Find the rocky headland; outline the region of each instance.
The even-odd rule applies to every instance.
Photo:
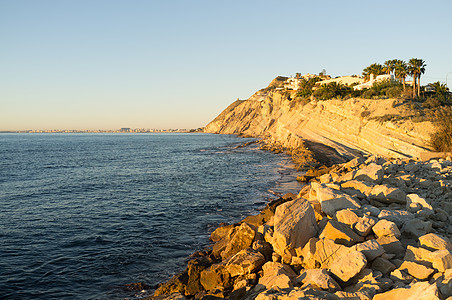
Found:
[[[416,122],[414,113],[400,100],[390,99],[376,101],[361,99],[298,102],[293,91],[263,89],[247,100],[236,101],[204,128],[206,132],[236,134],[261,138],[266,149],[288,152],[300,166],[327,165],[312,172],[309,180],[298,194],[288,194],[269,203],[258,215],[250,216],[235,224],[224,224],[211,233],[212,247],[193,254],[186,269],[158,287],[152,299],[382,299],[452,299],[452,244],[449,239],[452,229],[450,216],[452,212],[452,154],[428,155],[420,159],[421,154],[429,150],[428,141],[434,127],[428,122]]]

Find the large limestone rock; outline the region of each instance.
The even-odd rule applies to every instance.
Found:
[[[366,257],[368,261],[371,261],[375,259],[385,253],[384,248],[376,241],[378,240],[371,239],[373,240],[368,240],[362,243],[357,244],[350,249],[354,250],[359,251],[363,253]]]
[[[194,295],[202,290],[202,286],[200,282],[200,275],[203,270],[210,266],[211,262],[207,257],[201,257],[196,259],[189,261],[187,269],[188,277],[188,281],[185,287],[185,295]]]
[[[419,209],[421,209],[425,211],[425,216],[430,216],[434,214],[433,208],[428,202],[425,198],[423,198],[416,194],[408,194],[406,200],[407,198],[406,208],[408,209],[406,210],[415,209],[416,211],[415,207],[419,207]]]
[[[242,250],[230,258],[227,262],[225,268],[230,274],[233,277],[241,275],[249,274],[258,270],[265,262],[265,257],[260,253],[250,248]]]
[[[357,234],[350,228],[348,226],[333,219],[330,219],[320,235],[319,238],[323,238],[332,240],[336,243],[341,244],[347,246],[351,246],[363,240],[363,238]]]
[[[228,241],[224,251],[221,254],[221,258],[225,259],[239,252],[252,246],[256,233],[255,229],[246,223],[242,223],[241,225],[235,228],[231,236],[229,241]]]
[[[349,252],[349,248],[345,246],[336,243],[332,240],[328,239],[323,239],[311,238],[302,250],[300,254],[303,258],[303,264],[306,269],[323,268],[329,268],[330,265],[340,257],[345,254]]]
[[[371,231],[373,226],[376,224],[377,220],[376,218],[365,215],[366,216],[361,217],[357,223],[354,226],[355,231],[361,236],[364,237],[368,235]]]
[[[401,234],[396,224],[393,222],[386,220],[382,219],[384,220],[379,220],[373,227],[372,229],[375,234],[377,237],[388,236],[394,236],[398,238],[399,238]]]
[[[369,183],[364,181],[354,180],[350,180],[342,183],[341,184],[341,188],[344,189],[349,190],[353,190],[358,191],[368,197],[374,187]]]
[[[328,274],[327,270],[323,269],[308,269],[301,271],[300,275],[295,279],[296,284],[301,282],[302,288],[306,287],[310,285],[314,287],[334,293],[335,292],[341,290],[340,285]]]
[[[382,182],[384,174],[384,170],[383,167],[374,163],[371,163],[366,167],[359,169],[356,173],[354,177],[355,180],[365,181],[367,182],[374,183],[378,184]]]
[[[420,300],[418,299],[427,300],[439,300],[439,294],[437,286],[433,284],[431,285],[427,282],[418,282],[407,288],[400,288],[388,291],[384,293],[378,294],[374,296],[373,300]]]
[[[358,209],[361,207],[359,203],[347,194],[337,190],[319,185],[316,190],[317,196],[318,201],[320,202],[322,211],[326,214],[331,217],[335,216],[336,212],[345,209]]]
[[[202,271],[200,277],[200,282],[204,289],[208,291],[220,289],[221,290],[231,287],[232,285],[231,277],[229,273],[226,269],[224,263],[219,263],[221,264],[216,264]]]
[[[294,254],[289,251],[295,248],[303,248],[309,239],[316,236],[318,232],[318,228],[315,217],[314,211],[309,202],[302,198],[298,198],[298,199],[284,203],[277,207],[274,218],[274,229],[273,238],[271,241],[274,251],[283,257],[291,256]]]
[[[262,267],[263,272],[263,276],[259,280],[258,284],[266,288],[266,289],[270,289],[275,287],[282,288],[292,288],[293,286],[292,280],[296,278],[297,275],[295,273],[289,266],[281,263],[275,262],[266,262]]]
[[[408,244],[406,251],[405,258],[404,256],[404,261],[410,261],[418,263],[430,268],[432,268],[431,257],[432,252],[426,249],[409,245]]]
[[[421,246],[427,249],[434,250],[447,250],[452,251],[452,245],[449,239],[443,237],[439,235],[432,233],[430,233],[423,236],[419,237],[419,241]]]
[[[388,220],[394,222],[397,226],[401,227],[405,222],[414,218],[415,217],[412,213],[408,212],[405,210],[396,210],[382,209],[379,215],[378,216],[379,219],[383,219]]]
[[[376,185],[372,190],[369,196],[370,199],[376,200],[380,202],[387,203],[400,203],[405,204],[406,202],[406,194],[403,190],[385,185]]]
[[[409,236],[418,237],[422,236],[432,231],[432,223],[429,221],[423,221],[419,219],[418,220],[417,218],[406,221],[402,228],[402,232],[407,235]]]
[[[377,257],[372,263],[372,269],[378,271],[379,271],[383,274],[386,275],[395,270],[396,268],[396,266],[386,259],[381,257]]]
[[[367,264],[367,260],[364,254],[358,251],[352,251],[346,255],[342,256],[331,264],[329,271],[342,281],[347,282],[356,275],[364,269]]]
[[[377,239],[377,241],[384,249],[386,253],[388,253],[395,254],[400,256],[404,256],[404,252],[405,250],[400,241],[394,236],[382,236]]]
[[[417,262],[404,261],[400,267],[399,270],[403,271],[420,280],[425,280],[435,271],[421,264],[415,263]]]
[[[234,228],[234,225],[225,225],[227,226],[223,226],[219,227],[211,233],[210,238],[213,242],[217,242],[224,238],[225,237],[231,234]]]
[[[188,275],[185,271],[175,275],[168,281],[160,285],[159,286],[154,293],[154,296],[158,296],[166,294],[179,293],[184,293],[186,284],[187,284],[188,280]]]
[[[429,258],[434,268],[441,272],[445,272],[447,270],[452,268],[452,254],[450,251],[446,250],[438,250],[430,254]]]
[[[351,227],[359,221],[359,218],[356,213],[348,209],[342,209],[344,210],[337,211],[335,215],[336,219],[340,222],[348,225]]]

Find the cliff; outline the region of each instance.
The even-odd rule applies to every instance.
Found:
[[[204,131],[209,133],[230,134],[235,134],[259,138],[263,138],[267,143],[277,145],[287,150],[299,149],[306,146],[314,150],[329,151],[329,157],[333,157],[335,153],[347,160],[363,153],[371,153],[385,157],[402,158],[419,157],[421,152],[429,151],[428,142],[434,126],[429,122],[414,122],[417,118],[416,112],[410,110],[410,104],[394,99],[384,99],[376,100],[352,98],[347,100],[307,101],[296,97],[296,91],[271,89],[267,88],[257,92],[247,100],[238,100],[225,109],[222,113],[205,127]],[[334,163],[341,162],[336,155]]]

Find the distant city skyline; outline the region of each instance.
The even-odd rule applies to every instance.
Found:
[[[452,1],[324,1],[320,4],[312,1],[148,1],[97,0],[93,1],[22,0],[14,1],[0,0],[0,66],[0,131],[68,129],[66,130],[110,130],[124,127],[165,129],[172,128],[196,128],[204,126],[237,98],[246,99],[278,75],[289,76],[299,73],[319,73],[324,69],[332,76],[360,74],[364,68],[372,63],[396,58],[401,59],[420,58],[426,61],[426,72],[421,78],[422,84],[438,81],[452,85],[452,46],[450,16]]]

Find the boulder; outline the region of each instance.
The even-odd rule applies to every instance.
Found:
[[[416,194],[408,194],[406,199],[407,199],[406,207],[408,211],[408,209],[413,206],[420,206],[421,209],[425,210],[427,215],[429,216],[434,214],[433,207],[429,204],[427,200],[423,198]]]
[[[386,259],[381,257],[377,257],[372,263],[372,269],[378,271],[379,271],[383,274],[386,275],[390,273],[396,269],[396,266]]]
[[[369,198],[373,200],[376,200],[383,203],[400,203],[405,204],[406,202],[406,194],[403,190],[385,185],[378,185],[374,186],[370,194],[369,193]]]
[[[433,284],[431,285],[427,282],[418,282],[406,288],[400,288],[388,291],[384,293],[378,294],[374,296],[373,300],[402,300],[400,299],[409,300],[415,300],[419,299],[426,300],[439,300],[439,292],[437,286]]]
[[[421,246],[427,249],[432,250],[447,250],[452,251],[452,245],[449,239],[433,233],[430,233],[419,237],[419,242]]]
[[[224,226],[218,227],[217,229],[212,232],[210,236],[210,240],[214,242],[218,242],[219,241],[233,232],[232,231],[234,227],[234,225],[226,225]]]
[[[357,244],[350,248],[353,250],[359,251],[363,253],[368,261],[371,261],[385,253],[384,249],[376,240],[372,239],[373,240],[368,240],[362,243]]]
[[[256,231],[248,223],[243,223],[239,226],[234,228],[233,232],[230,236],[230,238],[223,252],[221,252],[221,258],[225,259],[239,252],[252,246],[255,237]]]
[[[173,276],[169,281],[165,282],[158,287],[154,293],[154,296],[158,296],[166,294],[179,293],[184,293],[185,291],[185,287],[188,281],[188,275],[186,271],[180,273]]]
[[[185,295],[194,295],[202,290],[202,286],[200,282],[200,276],[202,271],[211,265],[211,261],[204,257],[194,259],[188,262],[187,272],[188,274],[188,281],[185,288]]]
[[[354,227],[355,231],[361,236],[363,237],[367,236],[370,232],[373,226],[376,224],[377,220],[376,218],[365,215],[366,216],[361,217]]]
[[[403,247],[401,242],[394,236],[382,236],[377,239],[377,241],[384,249],[386,253],[388,253],[395,254],[399,256],[404,256],[405,248]]]
[[[333,219],[330,219],[327,224],[321,233],[319,238],[323,238],[332,240],[336,243],[341,244],[347,246],[351,246],[363,240],[363,238],[357,234],[350,228],[348,226]]]
[[[356,180],[364,181],[372,183],[376,183],[379,184],[383,180],[384,172],[384,171],[383,167],[374,163],[372,163],[365,167],[360,169],[355,173],[354,178]]]
[[[208,291],[218,290],[217,289],[221,290],[232,287],[232,283],[230,274],[225,268],[224,262],[219,264],[215,264],[210,267],[202,271],[200,277],[200,282],[204,289]]]
[[[337,190],[331,188],[318,185],[316,189],[317,200],[320,202],[321,208],[324,213],[331,217],[335,216],[336,212],[345,209],[360,209],[360,204],[350,196],[347,194]]]
[[[445,272],[447,270],[452,268],[452,255],[450,251],[446,250],[438,250],[433,252],[432,252],[429,257],[430,261],[435,269],[436,269],[441,272]]]
[[[341,257],[333,262],[330,266],[329,271],[343,282],[347,282],[356,275],[364,269],[367,263],[367,260],[364,254],[358,251],[351,251],[351,252]]]
[[[323,239],[311,238],[302,250],[300,254],[303,258],[303,264],[306,269],[323,268],[329,268],[330,265],[341,256],[349,252],[349,248],[342,245],[336,243],[332,240],[328,239]]]
[[[262,267],[263,272],[263,276],[259,280],[258,284],[265,287],[266,289],[270,289],[274,287],[285,288],[292,288],[293,286],[292,280],[296,278],[297,275],[295,273],[289,266],[281,263],[275,262],[266,262]]]
[[[302,289],[305,287],[309,286],[309,285],[319,289],[326,290],[333,293],[337,291],[341,290],[341,288],[337,282],[333,279],[325,269],[309,269],[305,270],[302,270],[300,274],[294,281],[302,285]]]
[[[340,222],[349,225],[350,227],[354,227],[352,226],[359,221],[359,217],[352,211],[348,209],[344,209],[344,210],[337,211],[335,215],[336,219]]]
[[[416,263],[417,262],[404,261],[400,267],[399,270],[403,271],[420,280],[425,280],[435,271],[423,265]]]
[[[378,216],[379,219],[383,219],[388,220],[394,222],[397,226],[401,227],[405,222],[414,218],[414,215],[404,210],[394,210],[382,209],[379,215]]]
[[[274,251],[283,257],[292,256],[289,251],[295,248],[303,248],[310,238],[317,236],[318,228],[315,217],[314,211],[309,202],[302,198],[298,198],[298,199],[287,202],[277,207],[274,218],[274,230],[273,237],[271,241]]]
[[[377,237],[388,236],[394,236],[398,238],[402,235],[401,234],[397,226],[394,222],[383,219],[384,220],[379,220],[373,227],[372,229],[375,234]]]
[[[355,180],[349,180],[351,181],[346,181],[342,183],[341,184],[341,188],[344,189],[351,190],[355,190],[367,196],[370,194],[373,188],[373,186],[369,183],[363,181]]]
[[[260,253],[250,248],[246,248],[248,249],[242,250],[230,258],[225,265],[225,269],[229,272],[232,277],[248,274],[255,272],[265,263],[265,257]]]
[[[370,216],[376,217],[380,214],[381,210],[378,208],[374,206],[367,204],[365,206],[364,204],[361,208],[364,214],[370,214]]]
[[[432,231],[432,223],[428,221],[423,221],[419,219],[418,220],[417,218],[406,221],[402,228],[402,232],[410,236],[416,237],[417,238],[426,234]]]
[[[404,261],[410,261],[418,263],[430,268],[432,268],[431,257],[432,252],[426,249],[409,245],[408,244],[406,251],[405,258],[404,256]]]
[[[394,271],[390,273],[390,279],[396,282],[401,282],[405,284],[409,283],[413,281],[414,277],[404,272],[399,269],[395,269]]]

